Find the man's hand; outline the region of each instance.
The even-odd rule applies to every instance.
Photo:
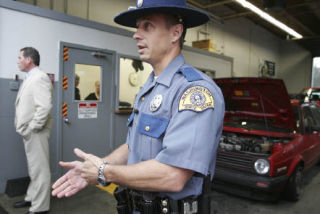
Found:
[[[69,197],[75,194],[86,187],[88,183],[85,179],[81,177],[81,170],[83,163],[78,161],[75,161],[71,162],[59,162],[60,165],[65,168],[70,168],[70,170],[64,175],[55,182],[52,187],[53,189],[52,194],[53,196],[57,196],[59,198],[65,197]]]
[[[96,185],[97,183],[98,172],[99,166],[104,162],[100,158],[91,154],[88,154],[79,149],[75,148],[74,151],[76,155],[84,160],[84,162],[77,161],[69,162],[59,162],[60,166],[71,169],[64,175],[55,182],[52,187],[53,188],[52,195],[60,198],[65,197],[69,197],[75,194],[90,184]]]
[[[88,154],[79,149],[76,148],[74,151],[76,155],[84,160],[81,170],[81,177],[85,179],[88,183],[93,185],[97,184],[98,172],[100,166],[103,162],[101,158],[98,157],[91,154]]]

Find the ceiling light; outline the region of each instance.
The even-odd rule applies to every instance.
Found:
[[[255,6],[249,2],[245,0],[234,0],[243,6],[244,7],[249,9],[258,15],[262,18],[278,27],[279,28],[286,32],[290,35],[298,39],[301,39],[303,36],[295,31],[291,28],[279,21],[274,18],[260,9]]]

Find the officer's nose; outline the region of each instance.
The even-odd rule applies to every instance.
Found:
[[[140,40],[141,38],[141,34],[139,29],[138,27],[135,33],[134,32],[133,39],[136,40]]]

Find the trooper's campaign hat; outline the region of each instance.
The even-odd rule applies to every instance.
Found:
[[[131,7],[126,11],[121,13],[114,18],[114,21],[119,24],[124,26],[136,28],[138,19],[149,14],[161,13],[170,14],[175,14],[182,18],[185,27],[188,28],[195,27],[201,25],[205,23],[209,20],[209,16],[206,13],[199,10],[187,7],[185,0],[136,0],[136,7]]]

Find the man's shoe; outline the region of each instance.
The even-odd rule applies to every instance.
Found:
[[[31,206],[31,202],[29,201],[22,200],[24,201],[19,201],[15,203],[14,203],[13,207],[16,208],[30,207]]]
[[[25,214],[47,214],[49,211],[35,212],[29,211]]]

